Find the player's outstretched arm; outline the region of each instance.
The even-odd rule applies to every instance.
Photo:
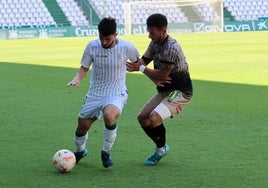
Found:
[[[81,80],[86,76],[89,68],[88,68],[81,66],[78,70],[74,78],[70,82],[66,84],[67,87],[72,86],[76,88],[78,88],[80,85]]]
[[[160,86],[164,86],[164,83],[170,83],[171,79],[169,76],[172,70],[174,65],[170,64],[164,64],[162,63],[159,68],[160,69],[151,69],[146,66],[145,65],[142,59],[140,59],[135,63],[127,63],[127,71],[131,72],[136,71],[140,71],[144,73],[155,85]]]

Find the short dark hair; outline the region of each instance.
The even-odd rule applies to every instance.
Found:
[[[98,25],[98,26],[99,35],[106,37],[110,35],[112,35],[116,33],[117,25],[116,20],[114,18],[110,17],[106,17],[102,19]]]
[[[160,29],[162,28],[166,28],[168,25],[167,17],[165,15],[158,13],[156,13],[151,15],[147,18],[146,23],[148,28],[149,27],[156,27]]]

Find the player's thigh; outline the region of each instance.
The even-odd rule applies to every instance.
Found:
[[[108,124],[112,124],[115,123],[115,122],[122,112],[124,107],[126,103],[127,97],[125,96],[121,96],[123,97],[118,97],[108,98],[103,101],[103,115],[104,121],[108,123]]]
[[[128,94],[117,97],[112,97],[104,99],[103,99],[101,103],[103,112],[105,112],[105,110],[107,110],[111,108],[112,110],[117,108],[119,111],[119,113],[122,113],[124,107],[127,101],[128,96],[126,95]]]
[[[158,93],[156,94],[152,97],[152,98],[148,100],[141,110],[138,116],[140,118],[149,118],[150,115],[155,108],[160,104],[163,99],[164,98],[162,94]]]
[[[105,123],[110,125],[115,123],[117,119],[120,115],[120,111],[118,107],[112,104],[109,104],[105,106],[103,112],[103,116]]]

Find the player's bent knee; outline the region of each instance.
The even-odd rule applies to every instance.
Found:
[[[161,117],[157,112],[153,111],[150,116],[150,123],[152,126],[161,124],[163,120],[162,119]]]
[[[145,122],[147,118],[141,114],[140,113],[137,117],[138,122],[141,124],[143,124],[144,120]]]
[[[141,127],[145,127],[150,126],[150,119],[148,117],[142,116],[138,116],[137,119],[139,123],[141,126]]]
[[[109,125],[113,125],[116,121],[119,116],[119,114],[110,114],[106,113],[104,116],[104,118],[105,124]]]
[[[76,130],[77,133],[81,135],[85,134],[89,129],[91,125],[94,121],[94,119],[86,119],[78,118],[78,124]]]
[[[85,135],[87,133],[88,129],[88,128],[84,126],[78,125],[76,129],[76,134],[79,135]]]

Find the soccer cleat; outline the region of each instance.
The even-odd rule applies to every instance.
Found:
[[[105,151],[102,150],[101,152],[101,156],[102,162],[104,167],[107,168],[113,165],[113,161],[112,161],[109,153]]]
[[[147,166],[152,166],[157,165],[158,162],[169,153],[169,147],[166,145],[164,149],[165,149],[164,153],[160,154],[157,152],[157,148],[156,148],[154,153],[145,160],[144,164]]]
[[[82,150],[84,151],[78,152],[74,152],[74,154],[76,158],[76,164],[78,164],[78,163],[82,158],[86,157],[88,153],[87,149]]]

